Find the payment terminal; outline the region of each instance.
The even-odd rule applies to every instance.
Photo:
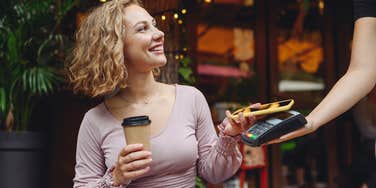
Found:
[[[246,131],[241,134],[242,141],[246,144],[252,146],[256,147],[262,144],[277,138],[288,133],[298,129],[305,126],[307,122],[304,116],[296,111],[290,110],[288,111],[280,112],[270,115],[264,119],[259,121]]]

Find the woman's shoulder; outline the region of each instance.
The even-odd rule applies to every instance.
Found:
[[[195,95],[203,95],[201,91],[197,88],[193,86],[186,85],[182,85],[178,84],[175,86],[179,88],[177,89],[181,91],[180,92],[185,94],[192,95],[192,94]]]
[[[100,102],[102,103],[98,104],[90,109],[85,113],[84,118],[92,124],[94,124],[94,122],[101,122],[106,119],[106,108],[104,102]]]
[[[196,106],[198,105],[205,104],[206,102],[206,98],[204,94],[197,88],[192,86],[184,85],[177,85],[178,89],[178,94],[180,99],[184,100],[185,103],[191,103]]]
[[[107,133],[111,132],[120,127],[121,126],[117,126],[122,122],[117,122],[117,121],[108,110],[105,102],[101,102],[101,103],[88,110],[85,114],[83,120],[81,124],[84,128],[89,129],[93,131],[99,133],[98,138],[103,138],[103,136],[109,134]]]

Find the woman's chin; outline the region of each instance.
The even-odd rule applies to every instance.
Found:
[[[162,67],[166,65],[167,63],[167,59],[166,58],[163,58],[159,59],[159,60],[155,62],[155,64],[157,67],[156,68]]]
[[[160,67],[162,67],[166,65],[167,63],[167,61],[163,61],[165,62],[161,62]]]

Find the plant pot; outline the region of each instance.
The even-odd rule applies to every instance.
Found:
[[[0,132],[0,188],[33,188],[46,187],[48,178],[46,177],[47,165],[46,149],[44,136],[40,133],[30,132]]]

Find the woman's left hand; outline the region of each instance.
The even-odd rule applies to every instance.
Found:
[[[230,136],[236,136],[247,130],[249,128],[257,121],[256,116],[253,116],[253,115],[245,117],[243,113],[241,111],[239,114],[239,118],[235,120],[231,118],[231,114],[229,110],[227,110],[226,113],[226,117],[223,121],[222,123],[224,126],[224,134]],[[251,108],[257,108],[261,105],[259,104],[261,103],[251,104]]]

